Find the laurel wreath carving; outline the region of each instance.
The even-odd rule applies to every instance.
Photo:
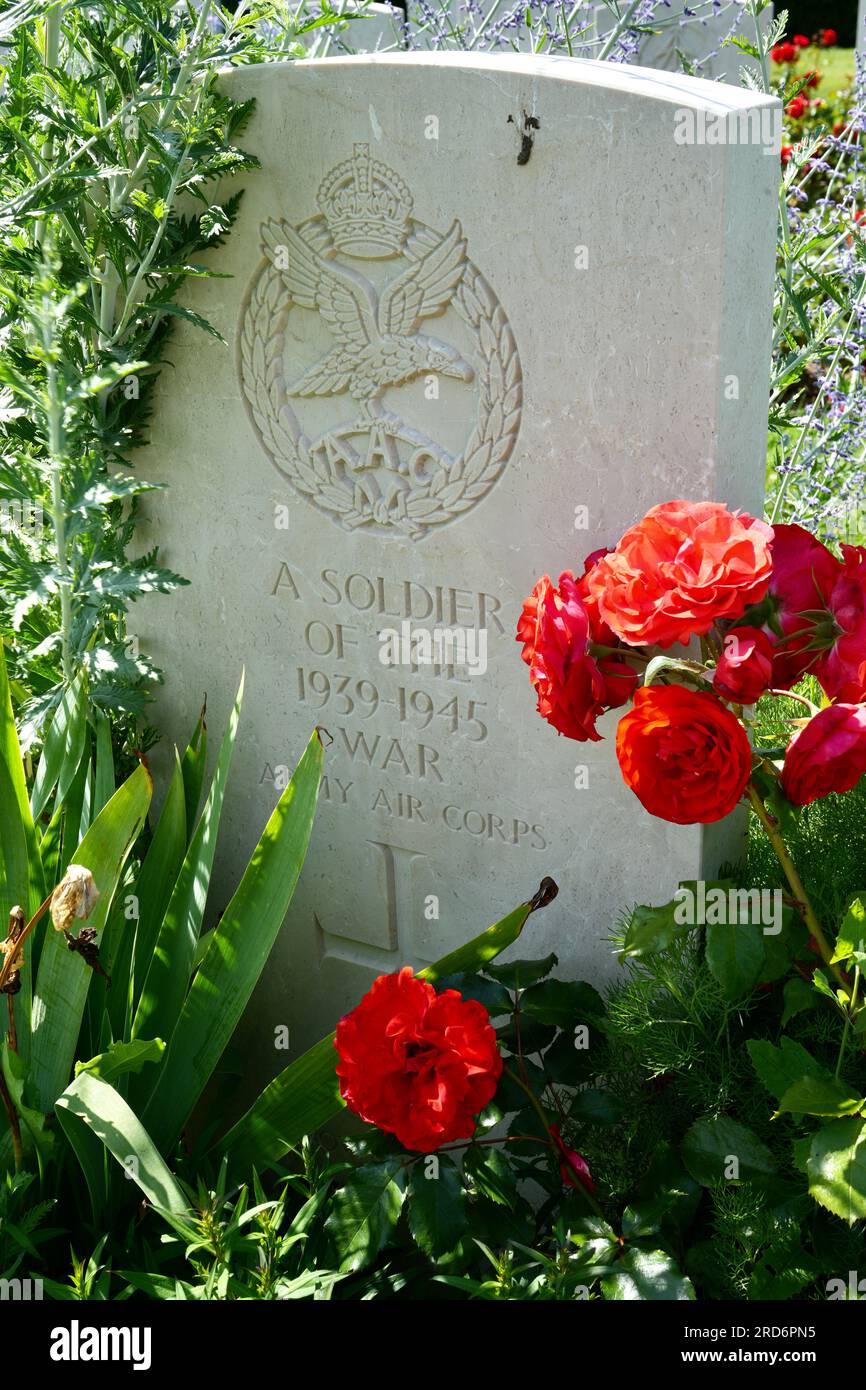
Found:
[[[438,469],[426,489],[408,494],[405,517],[394,517],[388,528],[417,540],[430,528],[449,522],[468,510],[490,489],[503,472],[516,442],[522,410],[522,373],[515,340],[506,315],[488,282],[469,260],[451,303],[475,338],[478,406],[476,423],[462,453],[449,466]],[[298,492],[350,531],[374,523],[373,515],[356,507],[350,489],[335,482],[328,465],[314,455],[288,399],[284,381],[283,354],[286,329],[292,302],[279,271],[265,258],[252,282],[242,318],[238,348],[240,376],[250,418],[266,453]],[[440,240],[430,227],[413,220],[405,248],[406,255],[416,260]],[[320,251],[329,246],[329,235],[322,216],[312,218],[297,230]]]

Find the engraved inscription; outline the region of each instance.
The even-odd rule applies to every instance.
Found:
[[[466,255],[467,241],[456,218],[443,234],[412,218],[413,198],[403,179],[358,143],[352,157],[330,170],[317,191],[318,214],[295,226],[273,219],[261,225],[263,260],[248,292],[239,332],[239,370],[250,419],[265,452],[299,493],[345,528],[416,540],[477,504],[500,477],[515,446],[522,408],[521,368],[511,326],[491,287]],[[423,380],[425,399],[438,399],[439,379],[459,383],[463,444],[432,438],[417,417],[432,418],[416,391]],[[445,315],[450,322],[434,337],[429,322]],[[313,406],[330,403],[324,420]]]

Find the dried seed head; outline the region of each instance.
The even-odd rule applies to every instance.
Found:
[[[23,945],[10,935],[0,945],[0,951],[3,957],[3,968],[10,961],[8,975],[10,975],[24,967]]]
[[[70,864],[62,880],[55,890],[51,902],[51,916],[54,927],[59,931],[68,931],[75,919],[86,919],[92,911],[99,893],[90,870],[80,865]]]

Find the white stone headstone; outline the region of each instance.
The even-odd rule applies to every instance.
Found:
[[[333,737],[309,859],[253,1012],[265,1040],[286,1023],[298,1049],[328,1030],[379,973],[432,960],[497,920],[551,876],[561,887],[557,901],[534,919],[519,951],[535,957],[555,948],[565,972],[598,979],[613,968],[608,933],[630,904],[669,899],[679,879],[712,872],[733,847],[730,827],[680,828],[649,817],[623,783],[614,756],[615,715],[604,718],[602,743],[567,742],[539,719],[514,632],[521,605],[540,573],[574,569],[660,500],[704,497],[760,512],[764,464],[778,150],[764,152],[755,124],[778,111],[774,100],[686,78],[560,58],[420,54],[316,61],[238,69],[224,79],[232,97],[257,101],[244,139],[263,167],[247,177],[238,223],[213,265],[233,278],[194,282],[188,303],[220,329],[229,347],[182,322],[159,385],[145,475],[169,486],[149,499],[150,541],[192,584],[173,597],[135,603],[131,622],[167,676],[154,714],[170,739],[184,741],[206,691],[211,730],[223,728],[243,663],[248,689],[226,807],[212,911],[222,907],[314,725]],[[486,641],[486,663],[388,667],[380,661],[383,631],[458,627]],[[753,121],[753,143],[730,143],[736,118]],[[707,143],[706,129],[728,119],[729,143]],[[266,1047],[258,1053],[263,1071],[285,1064]]]

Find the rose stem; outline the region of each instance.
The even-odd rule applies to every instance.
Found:
[[[542,1122],[546,1133],[550,1135],[549,1124],[542,1108],[530,1086],[523,1081],[511,1068],[505,1066],[503,1069],[505,1074],[527,1094],[532,1105]],[[580,1190],[597,1215],[604,1220],[604,1214],[599,1204],[585,1186],[581,1183]],[[555,1153],[560,1151],[551,1136],[547,1144]]]
[[[749,799],[771,843],[811,934],[818,945],[822,957],[840,984],[847,990],[846,977],[838,965],[832,962],[833,952],[813,908],[776,822],[771,818],[757,789],[750,783],[747,788]]]

